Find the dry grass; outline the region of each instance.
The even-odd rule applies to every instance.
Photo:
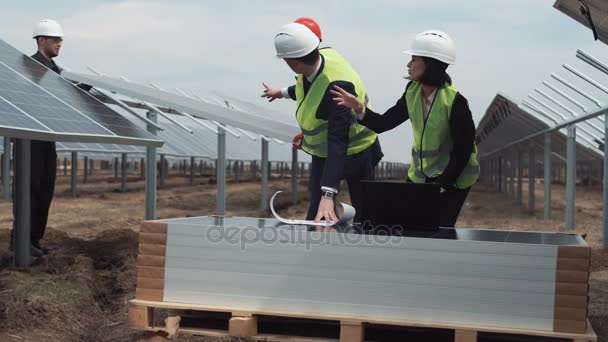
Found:
[[[86,184],[79,184],[80,197],[69,197],[68,178],[60,175],[57,188],[58,195],[52,205],[48,229],[43,245],[51,249],[51,253],[27,270],[17,270],[8,266],[13,263],[7,250],[8,230],[11,224],[11,204],[0,200],[0,341],[103,341],[164,340],[162,336],[144,335],[131,331],[126,325],[127,301],[134,296],[135,272],[135,259],[137,248],[137,233],[144,211],[143,182],[134,175],[127,193],[119,193],[120,183],[112,180],[111,174],[97,174]],[[530,214],[513,200],[479,184],[471,194],[457,226],[552,231],[563,230],[564,203],[563,188],[556,184],[553,196],[554,221],[542,221],[542,188],[537,187],[536,213]],[[608,338],[608,253],[600,250],[602,221],[601,192],[593,188],[579,188],[577,194],[577,233],[586,233],[588,243],[593,247],[590,301],[590,314],[594,327],[603,340]],[[158,191],[158,218],[210,215],[215,212],[215,188],[210,177],[197,177],[193,186],[186,177],[173,176],[168,180],[166,188]],[[226,206],[228,215],[268,217],[271,213],[259,210],[259,183],[230,183],[227,190]],[[278,206],[285,216],[304,217],[306,210],[306,183],[301,181],[300,188],[302,203],[297,206],[289,206],[289,195],[279,198]],[[272,179],[271,190],[290,190],[290,181],[286,179]],[[239,341],[239,339],[224,339],[183,336],[177,341]]]

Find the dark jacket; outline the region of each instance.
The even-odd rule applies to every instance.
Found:
[[[442,174],[432,180],[445,186],[450,186],[454,184],[468,163],[471,153],[473,152],[476,132],[472,114],[469,108],[467,99],[458,92],[451,108],[450,119],[450,132],[453,142],[453,146],[448,165]],[[405,99],[405,94],[411,83],[410,81],[406,87],[404,94],[399,98],[395,105],[383,114],[379,114],[366,107],[366,113],[363,119],[359,122],[377,133],[381,133],[392,129],[409,119],[409,114]]]
[[[31,57],[37,61],[58,74],[61,74],[62,69],[51,59],[48,59],[45,57],[39,52],[38,52],[31,56]]]
[[[324,164],[324,168],[320,185],[338,189],[340,180],[343,178],[344,172],[343,172],[346,159],[354,156],[347,156],[347,151],[349,143],[349,130],[351,125],[355,122],[355,118],[348,107],[338,105],[333,101],[333,97],[330,91],[334,85],[338,85],[350,93],[356,96],[355,87],[351,82],[341,81],[331,82],[316,113],[317,118],[328,121],[328,154]],[[289,96],[294,100],[296,99],[295,92],[295,86],[288,87]],[[375,154],[376,164],[382,157],[381,149],[377,147]],[[304,76],[304,89],[306,94],[311,84]],[[324,58],[321,54],[321,66],[318,73],[321,73],[325,63]]]

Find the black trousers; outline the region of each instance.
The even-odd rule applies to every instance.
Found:
[[[51,203],[54,193],[57,168],[56,162],[57,158],[55,143],[51,142],[31,140],[31,170],[30,201],[31,205],[30,214],[30,226],[31,242],[36,244],[43,238],[48,220],[48,215]],[[14,181],[13,183],[13,195],[14,193]],[[15,209],[13,203],[13,215]]]
[[[458,189],[453,187],[449,187],[445,192],[440,195],[440,227],[454,227],[459,215],[468,195],[470,188],[464,189]]]
[[[362,180],[373,180],[375,167],[383,156],[378,140],[370,148],[355,155],[346,157],[342,178],[346,180],[348,185],[351,202],[356,211],[354,221],[359,222],[364,195],[363,190]],[[325,162],[325,158],[312,156],[312,163],[308,186],[310,201],[306,220],[312,220],[316,217],[321,197],[321,179]]]
[[[439,205],[440,211],[440,227],[454,227],[470,190],[470,187],[466,189],[459,189],[452,186],[443,189],[446,189],[440,196],[440,201]],[[426,179],[426,183],[436,183],[437,179],[436,177]],[[405,181],[412,182],[408,177]]]

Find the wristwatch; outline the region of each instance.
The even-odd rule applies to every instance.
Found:
[[[336,193],[328,190],[322,190],[322,197],[325,198],[333,200]]]

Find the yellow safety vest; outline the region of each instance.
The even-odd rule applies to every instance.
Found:
[[[349,63],[332,48],[324,48],[319,50],[324,59],[324,67],[313,81],[307,93],[304,92],[304,75],[299,75],[296,84],[296,99],[298,108],[295,116],[303,133],[302,149],[312,155],[327,158],[327,143],[328,121],[317,118],[317,111],[330,84],[336,81],[343,81],[350,82],[354,85],[357,97],[362,102],[366,101],[366,90],[359,76]],[[352,111],[354,119],[349,131],[349,143],[346,155],[352,155],[363,151],[372,145],[377,138],[376,133],[357,123],[356,114]]]
[[[443,87],[438,88],[430,111],[425,121],[422,103],[422,85],[416,81],[412,81],[405,94],[405,99],[413,131],[414,139],[412,150],[412,161],[409,168],[408,175],[409,179],[416,183],[424,183],[426,179],[436,177],[442,174],[449,162],[452,145],[449,123],[452,106],[458,91],[455,87],[446,83]],[[467,165],[454,184],[455,188],[464,189],[471,187],[478,180],[480,168],[477,158],[477,149],[475,145]]]

